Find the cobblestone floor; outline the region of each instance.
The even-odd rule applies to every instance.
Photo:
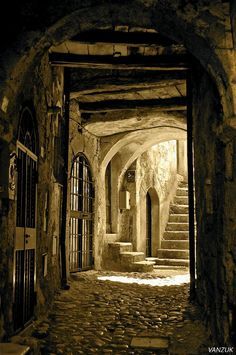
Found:
[[[34,332],[34,336],[40,339],[41,353],[45,355],[62,354],[74,355],[79,354],[185,354],[208,354],[207,348],[209,344],[208,333],[200,320],[200,315],[195,307],[188,302],[188,284],[173,286],[153,287],[148,285],[130,284],[98,280],[97,276],[118,275],[118,273],[113,273],[90,271],[71,275],[70,290],[59,292],[48,318],[40,322]],[[132,338],[137,336],[160,337],[167,337],[169,342],[168,349],[150,349],[131,346]],[[165,277],[166,273],[156,271],[150,274],[120,273],[119,275],[137,278],[148,278]]]

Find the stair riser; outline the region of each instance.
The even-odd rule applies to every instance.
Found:
[[[182,196],[175,196],[174,201],[176,204],[185,205],[189,204],[188,203],[188,197]]]
[[[186,241],[179,241],[173,240],[169,241],[167,240],[163,240],[161,243],[161,248],[164,249],[175,249],[188,250],[189,248],[189,243],[186,239]]]
[[[181,182],[178,186],[178,188],[183,188],[188,189],[188,183],[186,182]]]
[[[169,250],[166,249],[162,250],[158,250],[157,253],[158,258],[175,259],[188,259],[189,257],[189,252],[184,250]]]
[[[173,213],[180,214],[188,214],[188,206],[174,205],[173,204],[170,208],[170,213],[173,214]]]
[[[125,252],[132,252],[132,246],[120,246],[120,250],[119,251],[120,253]]]
[[[149,272],[153,271],[153,265],[141,265],[131,264],[132,271],[137,272]]]
[[[166,231],[188,231],[189,227],[188,223],[185,224],[181,223],[168,223],[166,227]]]
[[[188,240],[189,238],[189,233],[185,231],[180,232],[166,231],[163,236],[163,239],[166,240]]]
[[[120,254],[120,257],[121,263],[128,264],[135,262],[146,260],[145,259],[144,253],[143,255],[124,255]]]
[[[177,189],[176,194],[176,196],[188,196],[188,190],[182,189]]]
[[[187,223],[189,219],[187,213],[186,215],[182,215],[175,214],[171,215],[169,217],[169,222],[178,222]]]
[[[160,259],[156,261],[156,265],[171,266],[187,266],[185,267],[189,266],[189,261],[187,260],[174,260],[174,261],[170,259],[162,260],[161,261]]]
[[[118,255],[123,252],[131,252],[132,250],[132,245],[122,245],[114,244],[110,244],[109,246],[110,252],[116,254],[114,255]]]

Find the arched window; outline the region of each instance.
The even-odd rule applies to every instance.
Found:
[[[25,108],[22,113],[21,116],[19,128],[18,133],[18,141],[21,143],[32,152],[36,155],[36,133],[34,125],[34,120],[31,111],[27,108]]]

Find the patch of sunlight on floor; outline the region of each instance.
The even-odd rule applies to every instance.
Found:
[[[125,283],[136,283],[141,285],[160,286],[169,286],[185,284],[190,282],[190,278],[188,273],[183,275],[176,275],[171,277],[161,278],[146,279],[136,278],[124,276],[99,276],[98,279],[104,281],[109,281]]]

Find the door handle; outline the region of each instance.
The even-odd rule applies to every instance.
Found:
[[[27,245],[29,241],[27,240],[31,237],[30,236],[29,234],[25,234],[25,242]]]

